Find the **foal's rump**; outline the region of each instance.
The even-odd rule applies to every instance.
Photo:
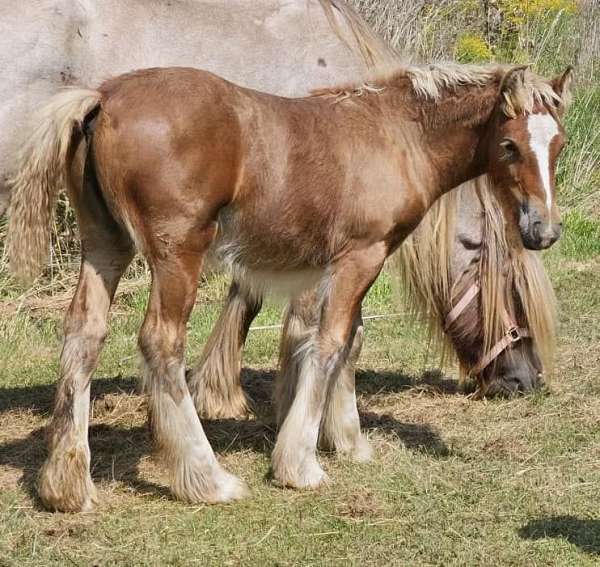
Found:
[[[173,96],[178,94],[183,109],[198,100],[218,100],[224,94],[216,91],[216,85],[226,88],[226,81],[203,81],[205,92],[190,89],[183,80],[178,93],[158,88],[159,81],[145,81],[134,91],[130,78],[152,73],[148,71],[135,73],[107,81],[98,90],[70,89],[58,93],[37,113],[33,121],[34,127],[19,156],[16,176],[11,182],[14,191],[9,216],[7,247],[12,272],[23,280],[32,280],[47,260],[51,220],[57,195],[66,186],[73,192],[70,175],[74,158],[84,153],[97,176],[99,195],[116,222],[123,227],[142,252],[168,253],[168,248],[176,244],[177,235],[197,224],[214,233],[216,226],[209,226],[215,211],[231,200],[236,186],[235,174],[238,155],[239,137],[233,117],[220,115],[216,103],[204,109],[204,114],[222,125],[217,134],[209,129],[211,122],[189,112],[184,116],[170,110]],[[148,222],[153,222],[153,248],[161,247],[163,233],[170,235],[162,250],[148,250]],[[83,173],[83,161],[75,163],[79,184]],[[210,183],[217,191],[202,191],[205,182]]]
[[[146,254],[168,254],[170,250],[182,244],[188,233],[207,231],[208,241],[214,237],[216,212],[233,200],[238,182],[240,155],[239,123],[229,106],[220,102],[229,95],[227,81],[218,80],[208,73],[201,73],[204,80],[191,82],[184,70],[142,70],[110,81],[100,86],[101,108],[93,133],[92,156],[105,197],[118,213],[140,250]],[[206,250],[201,238],[197,243],[199,253]],[[185,247],[195,246],[190,242]],[[172,80],[175,73],[178,80]]]

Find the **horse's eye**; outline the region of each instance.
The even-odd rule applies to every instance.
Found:
[[[514,159],[519,155],[519,151],[516,145],[513,141],[509,139],[504,139],[500,144],[500,145],[504,152],[504,157],[507,159]]]

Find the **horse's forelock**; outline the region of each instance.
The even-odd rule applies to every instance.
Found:
[[[453,350],[443,327],[446,314],[459,300],[472,283],[478,281],[481,291],[479,299],[480,310],[468,308],[453,322],[451,331],[452,339],[469,350],[476,329],[480,330],[478,340],[486,353],[498,342],[505,332],[503,312],[515,313],[522,309],[526,320],[520,323],[529,329],[546,374],[551,372],[555,346],[555,299],[553,291],[538,254],[508,242],[502,209],[494,199],[488,176],[482,176],[445,195],[424,218],[419,227],[403,244],[390,263],[391,270],[401,285],[400,291],[419,318],[428,325],[430,349],[444,361]],[[461,193],[473,188],[479,197],[484,214],[484,245],[480,262],[452,283],[451,278],[457,215]],[[470,369],[460,360],[462,378],[466,377]],[[520,306],[514,304],[516,296]]]

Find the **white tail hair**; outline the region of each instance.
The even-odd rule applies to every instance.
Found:
[[[6,246],[12,273],[23,281],[31,281],[39,272],[47,260],[50,237],[50,227],[57,195],[66,182],[67,161],[74,128],[81,125],[85,117],[100,101],[101,94],[97,91],[81,89],[67,89],[54,96],[33,118],[33,128],[17,157],[16,172],[10,181],[12,197],[9,209],[9,226]]]

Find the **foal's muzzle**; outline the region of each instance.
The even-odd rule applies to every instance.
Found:
[[[554,244],[559,238],[561,233],[562,223],[555,223],[544,220],[535,208],[523,207],[520,212],[519,225],[521,235],[524,246],[528,249],[535,250],[540,250],[548,248]]]

